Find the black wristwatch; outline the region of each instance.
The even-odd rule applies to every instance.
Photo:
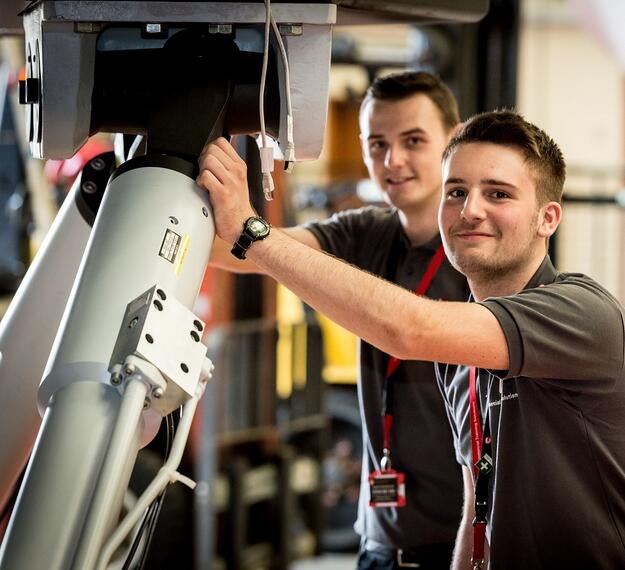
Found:
[[[247,250],[256,241],[262,240],[268,236],[270,232],[270,225],[267,221],[260,217],[250,217],[243,223],[243,230],[241,234],[234,244],[231,250],[232,254],[239,259],[245,259]]]

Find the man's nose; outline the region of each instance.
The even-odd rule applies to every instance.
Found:
[[[469,192],[466,197],[460,214],[462,218],[469,222],[474,222],[479,221],[485,218],[484,202],[481,196],[477,193]]]
[[[404,165],[406,161],[406,150],[402,146],[397,144],[398,145],[389,145],[386,152],[384,163],[387,169],[392,169],[400,167]]]

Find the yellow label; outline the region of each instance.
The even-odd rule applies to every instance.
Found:
[[[174,271],[176,275],[180,274],[184,263],[189,246],[190,240],[189,235],[185,235],[182,240],[174,267]]]

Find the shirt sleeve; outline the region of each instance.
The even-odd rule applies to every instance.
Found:
[[[508,346],[510,362],[509,370],[496,374],[505,378],[523,376],[532,378],[578,380],[589,379],[608,380],[620,377],[623,368],[624,354],[624,329],[622,311],[617,301],[597,284],[588,278],[582,276],[570,277],[545,286],[526,290],[512,296],[487,299],[481,303],[493,313],[502,327]]]
[[[360,209],[343,211],[335,214],[326,220],[319,222],[306,223],[303,227],[311,231],[318,241],[323,250],[350,263],[359,265],[359,253],[367,250],[367,243],[381,228],[386,231],[385,227],[380,228],[380,209],[373,207],[365,207]]]

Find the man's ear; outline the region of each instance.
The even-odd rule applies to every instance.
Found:
[[[557,202],[551,201],[542,207],[539,221],[538,236],[547,238],[554,234],[561,221],[562,215],[562,206]]]

